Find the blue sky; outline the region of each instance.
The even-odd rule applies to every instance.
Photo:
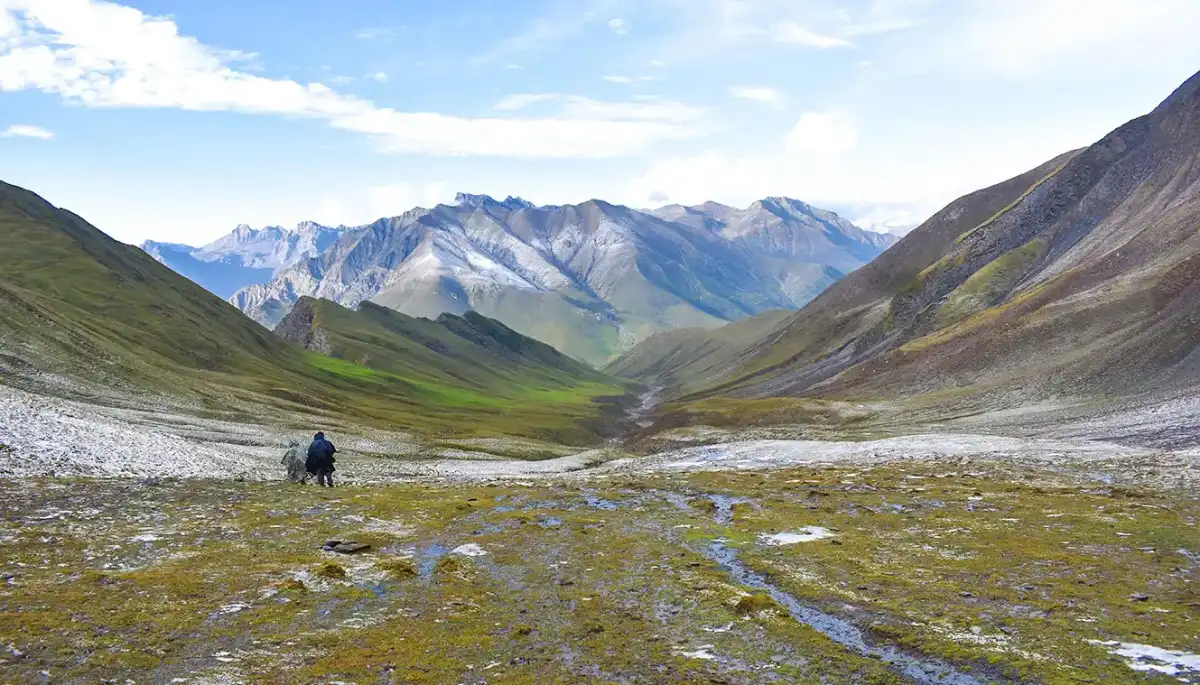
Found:
[[[292,225],[305,219],[354,225],[453,198],[455,191],[522,196],[539,203],[577,202],[596,197],[639,207],[713,200],[741,206],[767,195],[788,195],[842,212],[865,226],[913,225],[956,196],[1028,169],[1067,149],[1088,144],[1125,121],[1146,112],[1200,66],[1200,3],[1196,0],[540,0],[355,0],[205,0],[0,0],[0,179],[29,188],[121,239],[206,243],[239,223]]]

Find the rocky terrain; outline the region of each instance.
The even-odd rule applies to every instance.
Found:
[[[473,310],[581,359],[598,364],[655,332],[682,327],[712,328],[765,310],[800,307],[837,279],[870,261],[895,240],[892,236],[863,231],[837,215],[788,198],[769,198],[741,210],[711,203],[698,207],[671,207],[648,213],[599,201],[575,205],[538,207],[516,197],[500,201],[485,196],[461,195],[455,204],[422,209],[346,231],[326,251],[279,272],[270,282],[245,288],[230,299],[239,309],[272,328],[302,295],[328,299],[352,308],[367,300],[413,316],[430,318]]]

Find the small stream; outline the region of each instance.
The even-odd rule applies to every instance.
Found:
[[[647,428],[654,424],[653,414],[655,410],[660,402],[663,389],[660,385],[649,389],[641,395],[639,404],[634,410],[629,413],[629,417],[638,427]]]
[[[851,623],[813,608],[775,585],[762,575],[752,570],[739,560],[737,550],[730,547],[723,541],[717,540],[699,552],[720,566],[734,582],[765,593],[786,609],[794,619],[816,630],[840,645],[863,656],[879,659],[893,670],[920,685],[984,685],[985,681],[959,671],[939,660],[918,657],[892,646],[877,646],[868,643],[860,629]],[[743,500],[712,494],[711,499],[717,508],[713,518],[718,524],[727,525],[732,522],[733,506]]]

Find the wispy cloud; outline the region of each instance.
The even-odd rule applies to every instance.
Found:
[[[634,77],[623,75],[605,75],[601,77],[603,81],[610,83],[622,85],[630,85],[651,82],[658,80],[658,77],[650,76],[640,76]]]
[[[367,27],[354,32],[354,37],[359,40],[369,41],[372,40],[378,40],[394,38],[400,31],[394,27]]]
[[[779,43],[784,43],[816,48],[840,48],[853,47],[853,43],[841,38],[814,33],[793,21],[782,21],[776,23],[770,28],[769,35],[772,40]]]
[[[822,50],[854,48],[857,40],[878,34],[903,30],[921,25],[935,0],[861,0],[851,3],[829,0],[665,0],[662,5],[677,12],[676,29],[660,37],[657,52],[676,62],[720,55],[729,49],[761,48],[784,46]],[[994,0],[972,0],[972,2],[989,2]]]
[[[0,137],[7,138],[21,137],[45,140],[51,140],[55,137],[54,133],[48,130],[37,126],[29,125],[13,125],[0,132]]]
[[[333,90],[324,84],[267,78],[239,69],[225,52],[181,34],[172,20],[144,15],[140,10],[101,0],[3,0],[4,41],[0,43],[0,91],[34,90],[59,96],[69,103],[94,108],[170,108],[197,111],[225,111],[264,115],[282,115],[323,121],[333,128],[368,135],[382,152],[442,155],[483,155],[521,157],[610,157],[636,154],[661,141],[695,136],[698,131],[675,120],[652,116],[631,117],[589,108],[566,107],[563,115],[546,118],[471,118],[428,112],[404,112]]]
[[[389,78],[387,73],[383,72],[376,72],[370,77],[375,81],[380,83],[387,82]]]
[[[577,95],[566,95],[551,93],[527,93],[508,95],[493,106],[496,110],[515,111],[540,103],[556,103],[558,107],[558,116],[590,120],[659,122],[675,124],[700,123],[707,115],[707,110],[656,96],[644,96],[628,101],[605,101]]]
[[[618,0],[587,0],[583,2],[569,2],[555,14],[538,18],[521,31],[503,40],[497,45],[474,60],[475,65],[490,64],[519,54],[537,51],[578,37],[590,25],[594,25],[601,15],[608,15],[618,4]]]
[[[774,108],[781,107],[785,97],[778,91],[772,88],[760,86],[738,86],[730,89],[730,94],[734,97],[740,99],[754,101],[769,105]]]
[[[614,18],[608,21],[608,28],[618,35],[625,35],[629,33],[630,27],[628,23],[622,18]]]

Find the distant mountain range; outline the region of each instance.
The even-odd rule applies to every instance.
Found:
[[[1137,393],[1195,392],[1200,380],[1200,78],[1197,73],[1151,113],[1124,124],[1090,147],[1067,153],[1024,174],[951,203],[871,263],[832,286],[802,310],[791,315],[763,314],[716,331],[686,330],[662,334],[645,341],[608,367],[609,371],[668,386],[676,397],[787,397],[898,398],[920,396],[952,405],[960,413],[971,407],[1017,406],[1042,398],[1126,397]]]
[[[340,233],[340,229],[322,226],[312,222],[305,222],[290,230],[280,227],[253,228],[241,224],[225,237],[198,248],[180,244],[146,241],[140,246],[154,258],[215,294],[227,299],[239,290],[248,286],[267,282],[278,272],[303,260],[317,256],[331,245]]]
[[[539,207],[519,198],[460,194],[454,204],[415,210],[364,226],[336,229],[305,223],[294,231],[272,228],[257,231],[241,227],[228,237],[199,249],[148,243],[143,247],[164,263],[225,298],[267,327],[277,325],[300,297],[324,298],[352,308],[368,300],[412,316],[427,317],[476,311],[583,360],[599,364],[656,332],[682,327],[713,328],[763,311],[801,307],[831,284],[876,257],[897,238],[862,230],[835,214],[788,198],[768,198],[742,210],[711,203],[694,207],[672,206],[653,211],[641,211],[596,200],[577,205]]]

